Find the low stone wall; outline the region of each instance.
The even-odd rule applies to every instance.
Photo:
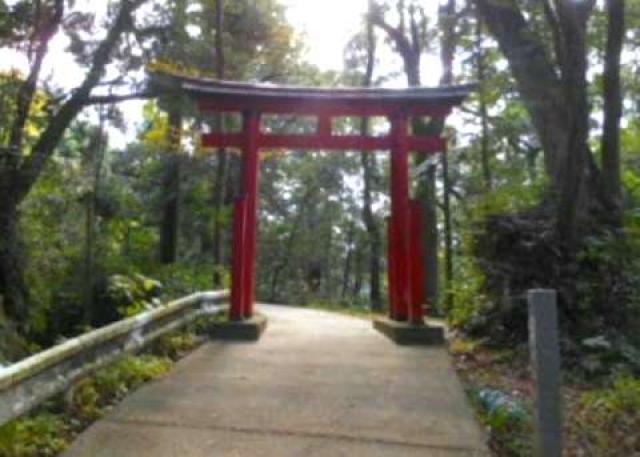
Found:
[[[80,379],[126,355],[139,350],[163,334],[178,329],[202,315],[217,312],[228,299],[229,295],[228,291],[197,293],[152,310],[84,334],[32,356],[12,365],[0,369],[0,425],[5,423],[27,412],[52,396],[65,391]]]

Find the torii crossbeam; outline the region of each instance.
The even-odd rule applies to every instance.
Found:
[[[210,133],[202,135],[202,145],[206,147],[232,147],[241,149],[243,166],[240,197],[235,201],[233,231],[232,296],[229,317],[234,320],[248,319],[254,314],[255,292],[255,263],[257,248],[259,173],[259,152],[261,148],[278,148],[368,151],[391,150],[391,214],[389,227],[388,276],[389,281],[390,315],[393,320],[422,324],[425,301],[422,233],[423,222],[419,203],[410,199],[409,172],[409,152],[433,153],[446,151],[446,141],[438,136],[418,136],[410,132],[411,118],[426,117],[445,120],[454,106],[460,105],[473,89],[471,85],[430,88],[391,89],[371,88],[314,88],[251,84],[169,75],[159,75],[164,87],[171,87],[184,93],[197,102],[200,111],[210,113],[232,112],[243,113],[243,130],[239,133]],[[261,130],[261,117],[262,113],[309,115],[317,117],[317,130],[311,134],[289,135],[266,133]],[[353,135],[333,135],[332,119],[340,116],[361,117],[383,116],[389,119],[392,128],[387,136]]]

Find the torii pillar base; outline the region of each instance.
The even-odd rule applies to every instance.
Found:
[[[231,341],[241,341],[254,342],[259,340],[267,326],[268,321],[265,315],[258,313],[254,313],[252,317],[241,320],[231,320],[227,319],[226,311],[220,315],[220,320],[215,320],[207,325],[207,331],[209,338],[214,340]]]
[[[374,328],[399,345],[434,346],[439,346],[444,344],[445,340],[443,327],[429,325],[424,323],[420,324],[412,323],[404,321],[400,321],[387,317],[376,317],[373,322]]]

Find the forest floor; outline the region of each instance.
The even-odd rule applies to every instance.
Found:
[[[489,435],[491,454],[500,457],[532,456],[532,424],[534,387],[526,348],[498,350],[486,348],[477,342],[455,337],[450,340],[449,349],[454,358],[454,366],[476,410],[476,416]],[[564,456],[581,457],[640,457],[640,379],[627,376],[614,376],[612,381],[583,378],[567,371],[562,391],[563,397],[564,437]]]

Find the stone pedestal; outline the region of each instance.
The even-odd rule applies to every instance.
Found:
[[[417,345],[436,346],[444,344],[444,328],[425,324],[415,324],[404,322],[396,321],[387,317],[376,317],[373,322],[374,328],[382,333],[399,345]]]
[[[243,320],[234,321],[230,320],[214,321],[208,325],[208,334],[211,339],[216,340],[239,341],[258,341],[267,326],[267,320],[266,316],[256,313],[252,318]]]

